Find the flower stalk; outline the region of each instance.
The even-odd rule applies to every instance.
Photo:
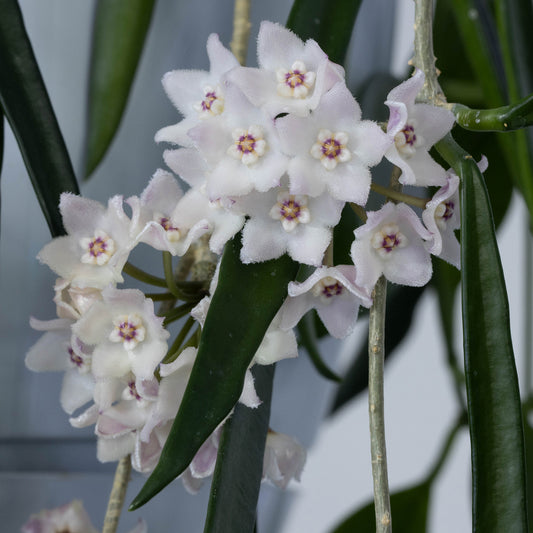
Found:
[[[386,279],[382,275],[376,284],[373,293],[373,304],[370,309],[369,320],[369,390],[368,394],[369,406],[369,420],[371,444],[371,456],[376,522],[376,533],[391,533],[391,514],[387,467],[384,419],[384,344],[386,297]]]
[[[128,455],[119,461],[116,471],[104,520],[103,533],[116,533],[122,509],[131,472],[131,457]]]
[[[249,20],[250,10],[250,0],[236,0],[235,3],[233,25],[233,34],[230,46],[231,50],[241,65],[245,64],[249,36],[251,24]]]
[[[376,183],[372,183],[371,188],[374,191],[388,198],[397,202],[402,202],[423,209],[426,207],[427,199],[421,198],[406,194],[394,189],[382,186]]]

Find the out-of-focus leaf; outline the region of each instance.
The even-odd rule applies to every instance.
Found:
[[[204,533],[218,533],[253,532],[256,521],[256,508],[263,468],[265,441],[269,424],[270,406],[275,365],[263,366],[255,365],[252,370],[255,380],[254,384],[258,395],[263,403],[256,409],[251,409],[241,404],[237,404],[232,415],[226,422],[222,433],[212,485]]]
[[[325,378],[333,381],[340,382],[341,378],[328,367],[323,360],[316,344],[316,336],[313,331],[314,325],[314,317],[313,313],[307,313],[298,324],[299,340],[300,342],[306,350],[316,370]]]
[[[486,4],[471,0],[455,0],[451,2],[437,2],[436,19],[440,22],[435,25],[435,51],[438,58],[438,66],[442,70],[441,83],[449,101],[466,103],[463,85],[456,91],[457,81],[466,82],[476,85],[481,89],[479,99],[468,101],[469,106],[481,108],[492,108],[504,104],[506,91],[502,54],[497,37],[496,26],[491,9]],[[497,163],[503,171],[497,178],[499,182],[511,181],[523,191],[527,200],[529,186],[524,187],[524,179],[532,184],[529,158],[524,144],[525,132],[514,132],[505,134],[492,134],[500,146],[496,153],[493,143],[490,150],[482,145],[489,142],[487,136],[470,135],[469,145],[474,138],[477,145],[474,151],[488,155],[490,174]],[[456,138],[463,147],[463,132],[456,128]],[[452,43],[449,38],[450,33],[459,35],[461,39],[454,39]],[[493,203],[494,214],[497,221],[500,214]],[[499,203],[507,204],[507,196],[503,196]],[[470,61],[457,61],[457,57],[466,57]],[[488,184],[492,199],[497,198]],[[465,146],[468,152],[473,154],[471,146]],[[487,184],[492,180],[487,173]],[[519,101],[518,95],[512,100]],[[527,203],[531,207],[533,203]]]
[[[314,39],[328,55],[332,62],[343,64],[345,59],[347,49],[355,22],[362,0],[336,0],[333,7],[330,0],[295,0],[287,22],[287,27],[293,31],[303,40],[310,38]]]
[[[510,332],[507,294],[496,241],[488,194],[478,167],[472,157],[460,148],[448,137],[436,146],[461,178],[461,230],[463,331],[467,396],[472,453],[473,497],[473,531],[486,533],[506,531],[527,532],[526,491],[524,439],[519,389]]]
[[[70,159],[29,40],[17,0],[0,0],[0,103],[16,138],[38,200],[52,235],[56,237],[65,233],[58,206],[60,194],[66,191],[79,193],[78,187]]]
[[[391,357],[391,355],[408,333],[416,306],[426,287],[409,287],[389,284],[387,298],[385,324],[385,358]],[[357,355],[338,388],[331,410],[331,415],[358,394],[368,387],[368,336],[366,336]]]
[[[106,153],[118,128],[126,105],[153,11],[155,0],[98,0],[94,20],[89,85],[88,120],[86,139],[86,165],[85,172],[86,178],[93,172]]]
[[[440,2],[442,10],[452,9],[458,32],[461,38],[458,42],[461,49],[467,57],[475,75],[481,86],[487,106],[494,107],[503,104],[504,98],[503,73],[501,67],[501,56],[496,46],[495,37],[492,33],[494,26],[490,12],[474,0],[453,0],[450,5],[443,5],[450,3]],[[436,27],[441,26],[441,31],[450,31],[450,27],[442,26],[440,19]],[[456,55],[453,59],[458,63],[469,64],[463,61],[457,61],[457,57],[465,57]]]
[[[345,205],[342,212],[340,221],[334,229],[333,236],[333,251],[334,263],[335,265],[344,264],[351,264],[350,249],[354,239],[354,230],[359,226],[360,222],[349,205]]]
[[[298,264],[285,255],[278,259],[249,265],[242,264],[240,260],[241,237],[239,233],[226,246],[221,263],[218,286],[212,299],[201,336],[197,357],[179,410],[157,466],[129,508],[134,509],[144,504],[186,469],[199,448],[229,413],[241,395],[245,373],[271,322],[287,295],[287,285],[297,274]]]
[[[498,35],[502,52],[510,100],[517,100],[533,91],[533,39],[530,31],[533,26],[533,7],[530,0],[494,0]]]
[[[427,520],[431,484],[427,482],[409,488],[391,495],[391,510],[393,530],[396,533],[425,533]],[[372,533],[376,532],[374,502],[372,501],[352,515],[346,519],[331,532],[333,533]]]
[[[494,0],[499,40],[504,62],[508,92],[510,101],[515,102],[533,92],[533,39],[530,31],[533,26],[533,7],[530,0]],[[524,198],[530,214],[530,221],[533,221],[533,165],[532,136],[523,131],[518,131],[513,133],[509,140],[513,140],[513,153],[517,162],[517,170],[513,176],[516,183]],[[533,222],[529,223],[533,228]]]

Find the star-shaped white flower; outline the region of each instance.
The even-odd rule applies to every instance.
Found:
[[[317,196],[326,191],[335,199],[365,205],[369,194],[371,179],[369,168],[379,162],[392,141],[375,123],[361,119],[361,111],[359,106],[343,83],[339,83],[323,96],[318,106],[310,116],[305,118],[289,115],[276,120],[276,127],[279,133],[283,150],[291,157],[288,167],[291,193]]]
[[[276,23],[262,21],[258,37],[258,68],[237,67],[228,74],[228,79],[239,87],[253,104],[264,109],[272,118],[281,113],[289,113],[304,117],[319,104],[320,99],[335,83],[344,79],[344,70],[338,65],[331,63],[315,41],[311,39],[304,42],[291,31]]]
[[[422,186],[437,185],[444,185],[446,180],[444,169],[431,158],[429,151],[434,144],[445,136],[451,129],[454,123],[454,117],[452,112],[443,108],[415,102],[416,97],[424,83],[424,75],[422,71],[417,69],[411,78],[389,92],[385,104],[390,108],[390,116],[387,127],[387,133],[393,141],[385,157],[403,171],[400,180],[401,184]]]
[[[355,281],[356,273],[355,267],[350,265],[340,265],[335,267],[320,266],[303,283],[290,282],[288,288],[289,297],[281,307],[281,326],[285,329],[295,327],[305,313],[314,308],[330,334],[337,338],[342,338],[350,334],[355,325],[360,304],[370,308],[371,302],[370,295],[368,290],[358,286]]]
[[[245,263],[260,262],[279,257],[286,252],[296,261],[316,266],[320,265],[325,251],[332,237],[332,229],[339,221],[343,204],[326,194],[314,198],[303,195],[292,195],[284,186],[267,192],[250,194],[238,202],[244,212],[250,216],[243,229],[242,238],[241,260]]]
[[[67,235],[55,238],[39,252],[38,259],[47,265],[56,273],[74,286],[81,287],[103,288],[109,284],[123,281],[121,271],[128,258],[130,252],[137,243],[131,232],[131,220],[124,214],[122,196],[115,196],[110,199],[106,208],[98,202],[67,193],[62,193],[59,205]]]
[[[167,340],[169,333],[162,326],[162,318],[156,317],[152,300],[146,299],[141,291],[133,289],[119,290],[107,287],[102,293],[103,301],[95,303],[89,310],[73,327],[73,331],[84,343],[94,346],[92,367],[95,377],[99,379],[123,376],[132,371],[138,379],[149,379],[167,351]]]
[[[188,70],[177,70],[166,73],[162,81],[165,91],[172,102],[184,117],[181,121],[174,125],[165,127],[158,131],[155,137],[156,142],[164,141],[185,146],[191,146],[191,139],[187,136],[187,132],[198,123],[221,115],[225,108],[225,91],[223,78],[226,73],[239,65],[237,59],[220,42],[218,35],[212,33],[207,40],[207,50],[210,62],[210,71]]]
[[[357,284],[371,291],[378,279],[382,274],[390,281],[395,283],[412,286],[423,286],[430,280],[432,272],[432,267],[430,255],[425,246],[425,241],[431,239],[431,234],[422,224],[414,211],[404,204],[395,204],[388,202],[379,211],[369,212],[367,222],[355,230],[355,239],[351,248],[351,256],[356,269],[356,280]]]
[[[43,321],[31,317],[30,324],[33,329],[44,332],[38,341],[31,347],[26,356],[25,361],[26,367],[35,372],[56,371],[65,373],[63,379],[60,396],[60,405],[66,413],[71,414],[76,410],[84,405],[92,399],[95,386],[95,380],[91,372],[92,350],[72,334],[73,320],[65,318]]]
[[[247,194],[253,190],[266,191],[278,184],[287,167],[288,158],[283,152],[274,125],[274,121],[257,108],[234,86],[228,85],[226,92],[226,110],[223,116],[199,124],[189,131],[189,136],[207,163],[207,171],[205,177],[207,194],[210,199]]]

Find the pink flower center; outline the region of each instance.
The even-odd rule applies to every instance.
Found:
[[[130,381],[128,384],[129,392],[132,398],[134,398],[139,401],[142,399],[142,398],[138,392],[134,381]]]
[[[414,146],[416,142],[417,139],[414,128],[412,125],[407,124],[403,129],[401,133],[403,133],[405,139],[405,143],[409,145],[410,146]]]
[[[301,212],[301,208],[300,204],[295,201],[293,197],[289,197],[289,199],[285,200],[280,206],[280,212],[281,218],[291,221],[299,218]]]
[[[383,236],[381,247],[384,250],[389,254],[392,250],[400,245],[401,241],[397,233],[393,233],[395,234],[388,234]]]
[[[166,231],[179,231],[179,228],[173,226],[171,221],[169,217],[164,217],[164,216],[159,219],[159,223],[163,228]]]
[[[91,241],[88,246],[88,252],[92,257],[96,258],[103,254],[106,254],[108,247],[106,240],[100,237],[97,237]]]
[[[322,294],[327,298],[330,298],[342,294],[344,288],[343,285],[338,282],[334,282],[336,283],[324,285],[322,290]]]
[[[336,159],[340,154],[342,150],[342,146],[340,142],[333,138],[330,138],[322,142],[322,152],[323,156],[332,159]]]
[[[84,364],[83,358],[78,355],[74,353],[73,349],[70,347],[68,347],[68,352],[70,361],[76,366],[76,367],[81,368]]]
[[[443,203],[445,209],[443,214],[442,214],[441,218],[447,221],[453,216],[455,205],[453,201],[449,201]]]
[[[119,324],[118,329],[118,333],[121,338],[125,341],[130,341],[135,339],[137,335],[137,326],[129,321],[126,321]]]
[[[254,152],[256,141],[255,137],[247,133],[247,134],[240,136],[236,143],[237,148],[242,154],[246,154]]]
[[[205,98],[201,102],[201,107],[203,111],[211,111],[212,104],[216,101],[218,97],[214,91],[210,91],[205,94]]]
[[[305,79],[305,73],[301,72],[302,71],[295,69],[297,70],[292,70],[288,71],[285,75],[285,83],[292,89],[299,86],[304,85]]]

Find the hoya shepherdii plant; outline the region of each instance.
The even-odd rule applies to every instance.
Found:
[[[264,23],[259,34],[259,69],[242,68],[214,35],[208,42],[212,70],[198,74],[198,95],[182,101],[169,79],[180,82],[180,71],[166,78],[166,90],[186,120],[157,133],[157,140],[183,145],[165,152],[165,163],[191,187],[184,195],[173,175],[159,170],[143,193],[127,200],[132,214],[125,215],[121,197],[114,197],[107,208],[77,196],[62,196],[63,224],[68,233],[45,247],[39,257],[58,274],[58,321],[34,323],[46,333],[28,356],[28,364],[39,369],[69,370],[61,396],[75,426],[95,424],[100,459],[113,461],[132,453],[133,467],[150,472],[167,438],[173,442],[163,450],[163,463],[180,452],[180,437],[171,428],[173,416],[179,425],[189,415],[177,405],[192,405],[186,383],[193,368],[201,368],[214,343],[205,333],[221,308],[216,294],[226,294],[229,256],[262,273],[262,263],[282,261],[286,254],[309,271],[296,277],[296,268],[287,269],[283,285],[290,298],[254,335],[259,338],[242,358],[239,371],[228,370],[238,386],[229,398],[256,409],[262,401],[248,368],[254,364],[268,364],[297,353],[293,328],[306,309],[294,315],[297,297],[299,288],[309,284],[329,333],[339,338],[352,328],[353,318],[340,331],[325,309],[332,310],[349,295],[357,295],[357,302],[348,304],[355,318],[358,306],[371,306],[371,354],[382,354],[384,279],[417,287],[428,283],[432,273],[432,253],[458,266],[458,243],[454,231],[459,223],[459,203],[463,214],[463,243],[486,233],[491,224],[468,225],[468,180],[480,184],[477,170],[448,138],[438,148],[453,170],[435,161],[428,150],[450,130],[454,117],[438,91],[432,65],[427,63],[429,44],[427,5],[419,3],[415,76],[394,88],[385,99],[391,113],[388,125],[362,120],[359,107],[344,85],[343,72],[313,40],[303,41],[278,24]],[[209,438],[194,451],[188,468],[176,472],[193,491],[213,470],[217,449],[224,450],[222,422],[239,418],[227,409],[201,427]],[[335,262],[333,232],[348,201],[361,220],[350,249],[353,266]],[[163,251],[164,279],[144,274],[127,262],[127,256],[141,241]],[[377,528],[390,528],[386,468],[375,471]],[[265,467],[264,474],[286,485],[288,472],[300,476],[302,452],[289,452],[289,441],[284,439],[290,466]],[[398,166],[389,189],[370,182],[370,169],[384,156]],[[146,295],[116,286],[123,281],[122,270],[167,289]],[[168,482],[157,469],[134,505],[143,503]],[[442,186],[437,192],[425,193],[426,199],[414,198],[401,191],[401,184]],[[371,407],[381,403],[379,359],[371,369]],[[377,456],[384,457],[382,421],[376,419],[371,433]],[[473,269],[465,268],[465,292],[484,279],[497,284],[492,271],[478,279]],[[371,189],[386,196],[382,208],[365,213],[366,202]],[[176,338],[167,342],[169,324],[190,314]],[[227,249],[220,270],[224,283],[209,283],[222,249]],[[475,384],[468,381],[470,416],[476,418]],[[470,245],[462,260],[465,266],[479,247]],[[481,522],[478,501],[474,504],[474,524]],[[487,479],[488,495],[500,493]],[[457,180],[463,179],[461,202],[457,194]],[[467,361],[477,363],[470,350],[467,344]],[[83,384],[83,394],[72,385],[73,380]],[[405,204],[426,208],[422,215]],[[175,271],[172,256],[183,257]],[[163,301],[156,317],[153,302]],[[61,346],[63,360],[53,361]],[[480,439],[472,426],[473,443]],[[267,450],[273,438],[266,437]],[[215,486],[224,480],[216,476]]]

